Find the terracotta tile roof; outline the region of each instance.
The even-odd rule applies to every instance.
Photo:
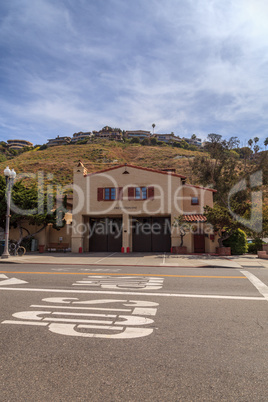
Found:
[[[121,164],[123,165],[119,165],[109,168],[95,172],[90,173],[85,176],[89,176],[97,174],[100,174],[109,171],[121,168],[128,168],[126,167],[137,169],[151,172],[156,173],[173,176],[181,178],[186,179],[186,176],[181,175],[171,172],[164,171],[148,168],[137,166],[129,164]]]
[[[190,215],[183,215],[185,221],[188,222],[206,222],[207,220],[207,219],[204,215],[200,214],[192,214]]]
[[[196,185],[186,184],[183,186],[188,187],[192,187],[205,190],[215,192],[216,194],[217,190],[210,188],[208,188]]]

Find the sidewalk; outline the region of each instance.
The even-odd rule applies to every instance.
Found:
[[[210,267],[233,268],[258,268],[268,268],[268,260],[259,259],[256,255],[248,255],[225,257],[205,255],[178,255],[167,253],[132,253],[128,254],[114,253],[85,253],[81,254],[69,253],[39,253],[28,253],[21,257],[17,256],[11,256],[7,259],[0,259],[0,263],[32,264],[48,264],[71,265],[85,265],[130,266],[142,266],[147,267],[151,266],[155,267],[159,266],[176,267]]]

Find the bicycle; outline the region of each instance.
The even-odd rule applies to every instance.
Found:
[[[15,256],[22,256],[26,253],[26,249],[22,246],[21,246],[17,243],[10,243],[9,246],[9,254]]]

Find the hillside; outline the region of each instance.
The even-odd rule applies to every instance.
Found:
[[[192,173],[188,162],[189,158],[192,158],[202,153],[197,151],[191,151],[179,148],[173,148],[167,145],[159,146],[144,146],[137,144],[127,144],[104,141],[100,143],[77,145],[67,145],[48,148],[44,150],[34,149],[23,153],[11,159],[0,162],[0,169],[1,173],[7,165],[11,168],[14,168],[17,173],[36,173],[41,170],[46,174],[53,174],[53,178],[52,183],[57,184],[66,185],[72,183],[73,168],[78,161],[81,160],[89,172],[105,169],[118,164],[127,163],[156,169],[175,168],[178,174],[182,174],[188,177],[188,182],[196,183],[196,178],[192,177]]]

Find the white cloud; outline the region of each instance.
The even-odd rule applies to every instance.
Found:
[[[78,0],[74,3],[60,0],[55,3],[49,0],[25,1],[14,0],[0,6],[3,16],[0,22],[2,54],[0,65],[3,82],[0,100],[2,115],[0,122],[0,136],[12,137],[17,133],[23,137],[37,133],[44,142],[50,137],[65,133],[71,135],[74,131],[98,129],[107,124],[127,129],[136,128],[151,129],[151,124],[155,122],[157,131],[173,131],[179,135],[204,134],[214,131],[226,135],[230,133],[250,138],[257,130],[260,138],[267,137],[266,127],[268,123],[266,113],[268,86],[266,78],[268,58],[267,40],[268,28],[267,21],[268,5],[263,1],[239,0],[235,2],[228,0],[159,0],[128,2],[121,0],[112,0],[93,2]]]

